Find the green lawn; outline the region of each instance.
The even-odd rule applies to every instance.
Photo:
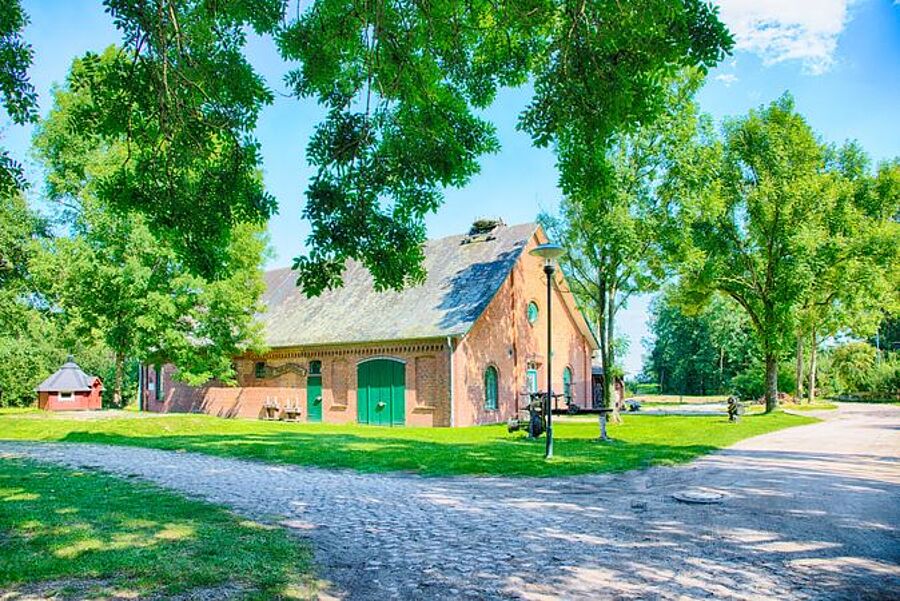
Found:
[[[220,508],[180,497],[149,485],[96,474],[45,466],[20,459],[0,458],[0,590],[30,598],[164,598],[192,594],[191,598],[221,598],[232,592],[242,599],[287,599],[312,598],[314,591],[310,550],[281,529],[241,519]]]
[[[784,410],[801,411],[835,410],[839,407],[836,404],[825,401],[817,401],[811,404],[805,402],[800,404],[790,403],[781,403],[780,408]]]
[[[705,396],[679,395],[675,395],[644,394],[630,397],[625,401],[635,400],[646,406],[657,406],[677,404],[694,404],[725,403],[728,397],[727,395],[709,395]]]
[[[611,425],[609,432],[616,442],[604,444],[595,442],[598,432],[596,421],[556,423],[555,459],[548,462],[543,459],[544,439],[530,440],[522,433],[508,434],[504,425],[463,428],[390,428],[352,425],[302,424],[225,419],[201,415],[173,415],[161,417],[79,420],[28,415],[0,415],[0,439],[90,442],[181,450],[283,463],[377,472],[408,471],[429,475],[479,474],[484,475],[546,476],[618,471],[684,462],[751,436],[816,421],[812,418],[776,412],[770,415],[748,416],[733,425],[723,416],[682,416],[624,415],[624,425]]]

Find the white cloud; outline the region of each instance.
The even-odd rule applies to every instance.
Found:
[[[848,4],[854,0],[719,0],[721,18],[735,35],[736,49],[758,54],[767,65],[793,60],[801,61],[805,69],[814,74],[821,74],[832,66],[839,36],[849,20]]]
[[[731,84],[735,83],[739,80],[737,76],[731,73],[723,73],[721,74],[715,75],[714,79],[723,82],[726,87],[730,87]]]

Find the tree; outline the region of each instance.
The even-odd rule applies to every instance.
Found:
[[[677,298],[677,288],[669,287],[651,303],[650,327],[652,338],[644,342],[648,350],[643,371],[658,383],[661,393],[688,394],[700,394],[723,393],[731,390],[730,381],[750,364],[755,344],[752,331],[748,329],[747,317],[734,301],[719,294],[713,295],[709,304],[690,314],[686,313]]]
[[[66,86],[80,94],[70,108],[69,123],[80,145],[103,147],[122,145],[125,150],[95,184],[111,207],[124,212],[140,211],[156,237],[166,242],[190,271],[207,278],[216,278],[227,259],[226,253],[235,224],[247,222],[263,224],[276,209],[275,200],[264,189],[259,172],[259,146],[252,134],[261,108],[273,99],[262,78],[252,69],[243,52],[248,32],[271,33],[281,17],[281,0],[208,2],[204,0],[105,0],[106,7],[123,36],[122,49],[110,49],[101,55],[90,53],[72,66]]]
[[[777,403],[778,360],[794,330],[795,312],[811,284],[810,260],[816,240],[823,236],[823,206],[834,198],[835,190],[825,168],[825,150],[802,117],[795,112],[792,99],[786,95],[768,106],[725,123],[723,143],[708,136],[685,156],[664,189],[675,256],[683,297],[688,305],[703,305],[715,290],[733,298],[746,312],[759,341],[766,372],[766,411],[772,411]]]
[[[656,188],[663,177],[672,154],[678,152],[685,138],[693,135],[697,113],[692,96],[704,80],[698,71],[687,71],[671,82],[662,114],[651,124],[634,133],[614,135],[605,156],[612,173],[610,186],[599,191],[583,186],[576,195],[564,197],[559,216],[542,215],[541,220],[551,237],[568,249],[560,263],[574,295],[596,325],[600,340],[600,360],[605,374],[612,373],[616,366],[614,348],[616,315],[633,294],[650,291],[658,286],[663,277],[659,236]],[[612,378],[605,378],[601,401],[604,407],[610,407]]]
[[[33,54],[31,47],[23,40],[22,32],[28,23],[28,18],[21,6],[19,0],[0,0],[0,100],[7,115],[13,123],[20,125],[35,121],[37,114],[37,98],[27,72],[31,65]],[[0,147],[0,196],[8,196],[25,187],[24,175],[18,162],[14,160],[4,148]]]
[[[606,145],[613,133],[650,121],[660,112],[667,89],[665,76],[684,66],[713,65],[732,44],[713,7],[699,0],[646,0],[624,3],[613,0],[537,0],[409,3],[398,0],[359,2],[318,0],[279,33],[279,46],[284,57],[302,63],[287,79],[298,96],[316,98],[328,113],[309,143],[307,155],[318,173],[308,189],[304,214],[313,224],[308,253],[295,261],[300,283],[309,295],[339,285],[346,260],[357,259],[371,271],[377,288],[398,288],[423,279],[421,247],[425,237],[423,217],[440,206],[442,187],[463,185],[477,172],[480,155],[499,149],[493,127],[474,112],[490,105],[499,86],[517,86],[534,79],[534,97],[519,122],[539,146],[554,146],[558,151],[564,193],[577,197],[600,166],[607,166]],[[584,153],[593,161],[590,169],[574,159]]]
[[[840,392],[858,392],[864,389],[866,378],[875,365],[876,351],[872,346],[864,342],[851,342],[834,348],[831,352],[831,367],[840,385]]]
[[[115,197],[117,189],[107,185],[111,173],[117,173],[135,146],[128,139],[108,140],[87,135],[77,127],[83,111],[95,101],[93,88],[77,86],[81,71],[119,62],[119,53],[111,48],[99,59],[76,59],[66,87],[54,91],[54,107],[47,119],[40,124],[33,144],[47,171],[47,195],[63,207],[61,218],[70,234],[47,242],[35,269],[50,302],[74,332],[88,339],[99,335],[114,353],[114,403],[122,404],[124,372],[127,359],[159,363],[175,361],[181,378],[194,383],[216,377],[228,381],[233,377],[231,358],[259,345],[259,331],[254,319],[263,286],[260,266],[266,245],[261,226],[252,223],[232,225],[226,235],[227,244],[217,251],[216,277],[199,276],[167,236],[160,236],[142,211],[123,209]]]
[[[39,377],[49,366],[46,348],[38,348],[39,344],[46,346],[47,323],[43,315],[27,301],[33,291],[29,266],[36,239],[47,234],[46,225],[28,206],[23,196],[17,193],[0,194],[0,406],[25,403],[34,396],[33,389],[40,381]]]
[[[870,173],[870,160],[858,145],[850,143],[836,149],[829,149],[827,166],[835,192],[833,196],[823,199],[820,208],[824,215],[822,236],[812,241],[814,248],[810,264],[812,280],[799,311],[797,335],[797,377],[801,378],[805,341],[810,345],[807,398],[812,403],[816,392],[817,350],[822,340],[844,331],[860,337],[872,335],[886,314],[896,313],[900,305],[900,291],[895,283],[900,280],[900,223],[894,219],[900,209],[900,163],[896,160],[880,165],[875,176]],[[797,394],[799,399],[802,388],[798,381]]]

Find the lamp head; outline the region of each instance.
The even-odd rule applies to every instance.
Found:
[[[545,265],[552,265],[555,260],[565,254],[565,249],[559,244],[549,242],[540,245],[531,250],[530,254],[544,259]]]

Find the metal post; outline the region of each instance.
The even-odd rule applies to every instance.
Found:
[[[552,355],[551,308],[552,298],[551,296],[554,267],[551,261],[547,261],[544,267],[544,271],[547,277],[547,395],[546,404],[547,436],[546,441],[545,460],[553,457],[552,403]]]

